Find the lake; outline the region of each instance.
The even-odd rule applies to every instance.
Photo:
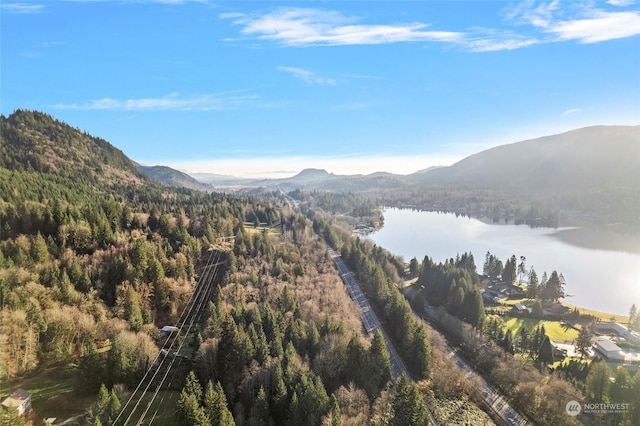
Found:
[[[617,314],[628,315],[630,306],[634,303],[640,308],[640,245],[635,245],[636,239],[625,240],[623,246],[611,242],[622,237],[603,232],[596,241],[592,238],[582,247],[564,242],[582,240],[575,237],[575,229],[530,228],[525,225],[499,225],[486,223],[480,220],[447,213],[427,212],[407,209],[387,208],[384,212],[384,227],[368,236],[373,242],[408,261],[415,256],[421,262],[426,254],[437,262],[442,262],[465,252],[471,252],[474,256],[478,272],[482,273],[485,254],[489,251],[504,262],[513,255],[526,257],[527,270],[533,265],[540,279],[544,271],[549,275],[553,269],[563,274],[566,281],[565,292],[574,296],[565,298],[566,302],[582,307]]]

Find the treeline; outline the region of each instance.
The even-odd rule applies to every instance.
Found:
[[[437,264],[426,255],[419,269],[419,277],[417,283],[422,292],[420,301],[425,301],[433,306],[444,306],[449,313],[476,327],[481,326],[484,319],[484,306],[473,255],[465,252],[462,256]]]
[[[538,200],[536,196],[529,197],[525,194],[510,193],[506,191],[460,188],[449,188],[445,189],[427,186],[410,190],[381,191],[375,194],[379,197],[381,203],[387,206],[405,207],[409,206],[418,210],[443,212],[460,214],[478,218],[485,218],[495,223],[502,223],[525,224],[531,227],[558,227],[565,215],[561,215],[559,206],[545,200]]]

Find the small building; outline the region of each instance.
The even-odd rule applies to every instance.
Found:
[[[605,333],[614,333],[623,338],[627,340],[630,344],[640,345],[640,336],[637,332],[631,331],[626,327],[621,324],[614,322],[602,322],[596,324],[596,328],[598,332]]]
[[[520,313],[532,313],[532,308],[527,307],[521,304],[522,303],[517,303],[515,304],[514,305],[514,309]]]
[[[161,330],[161,331],[165,333],[169,333],[179,331],[179,328],[174,326],[163,326]]]
[[[4,408],[10,410],[12,409],[17,411],[18,415],[22,415],[28,411],[31,407],[31,394],[23,389],[17,389],[9,396],[4,399],[0,404]]]
[[[602,354],[606,359],[614,361],[624,361],[625,357],[620,347],[615,344],[615,343],[608,339],[600,339],[595,341],[594,345],[596,350]]]

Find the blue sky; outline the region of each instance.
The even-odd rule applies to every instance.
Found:
[[[434,165],[447,165],[488,147],[598,124],[640,125],[640,6],[632,0],[520,2],[496,1],[311,1],[277,2],[148,0],[132,1],[1,1],[1,113],[7,115],[17,108],[41,110],[114,144],[133,159],[147,165],[162,164],[191,172],[205,172],[245,176],[287,176],[311,166],[342,174],[384,171],[407,174]]]

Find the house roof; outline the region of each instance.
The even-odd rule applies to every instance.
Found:
[[[614,352],[621,351],[621,348],[611,341],[606,339],[602,339],[604,340],[600,340],[596,341],[596,345],[602,350],[608,352]]]
[[[17,389],[9,396],[2,401],[1,405],[8,408],[13,407],[18,407],[22,405],[25,401],[31,398],[31,394],[23,389]]]

